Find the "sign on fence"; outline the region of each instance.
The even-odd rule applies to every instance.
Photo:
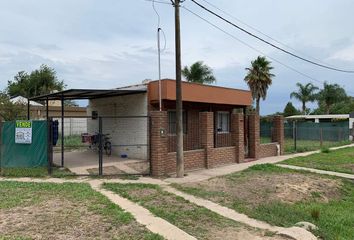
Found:
[[[16,120],[15,135],[15,143],[20,144],[31,144],[32,142],[32,121],[24,121],[18,120],[17,122]]]

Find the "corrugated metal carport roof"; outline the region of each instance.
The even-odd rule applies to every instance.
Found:
[[[91,99],[102,98],[111,97],[115,96],[142,93],[146,92],[146,90],[141,89],[137,90],[121,89],[71,89],[49,94],[34,97],[30,98],[30,100],[35,101],[58,100],[63,100],[61,99],[68,100]]]

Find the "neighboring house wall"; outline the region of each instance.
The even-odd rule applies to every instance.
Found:
[[[102,117],[102,126],[103,134],[110,134],[112,145],[112,154],[117,155],[127,154],[128,158],[133,159],[148,159],[148,117],[138,118],[132,118],[138,116],[148,116],[147,107],[147,94],[145,93],[138,94],[126,95],[108,98],[90,100],[86,115],[91,116],[93,111],[97,111],[98,116]],[[88,127],[88,133],[98,133],[98,119],[92,120],[90,117],[87,121]],[[111,118],[107,118],[104,116],[111,116]],[[129,117],[127,118],[118,118],[120,117]]]
[[[71,136],[76,135],[81,137],[81,134],[86,133],[87,133],[87,119],[85,118],[64,118],[64,136]],[[61,125],[61,118],[53,118],[53,120],[57,120],[59,123],[58,128],[60,135],[62,130]]]

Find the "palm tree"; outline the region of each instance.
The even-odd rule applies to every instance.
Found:
[[[301,83],[296,83],[296,85],[298,88],[298,90],[291,93],[289,97],[294,98],[302,102],[302,113],[305,114],[306,114],[306,109],[307,111],[306,104],[308,102],[314,102],[316,99],[316,91],[319,89],[311,83],[307,83],[306,85],[302,85]]]
[[[258,56],[257,59],[251,62],[251,67],[246,69],[248,72],[244,79],[248,85],[252,93],[252,96],[255,101],[256,99],[256,111],[258,115],[260,111],[260,101],[261,97],[264,101],[265,100],[267,95],[267,91],[269,87],[272,83],[272,79],[275,75],[270,72],[273,68],[274,67],[270,66],[271,62],[266,59],[266,57]]]
[[[330,112],[331,107],[336,103],[338,103],[344,101],[348,99],[348,97],[344,89],[337,84],[329,84],[325,81],[323,89],[318,93],[317,98],[319,105],[323,104],[325,108],[327,114],[331,113]]]
[[[185,66],[182,71],[183,76],[187,79],[188,82],[191,82],[205,84],[210,84],[216,82],[212,69],[201,61],[198,61],[193,64],[189,67]]]

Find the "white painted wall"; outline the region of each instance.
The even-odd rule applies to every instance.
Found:
[[[81,136],[82,133],[87,133],[87,119],[85,118],[64,118],[64,136],[68,136],[77,135]],[[61,118],[53,118],[53,120],[58,120],[59,124],[59,132],[61,135]]]
[[[103,117],[102,120],[102,128],[104,134],[110,134],[112,145],[112,154],[119,156],[122,154],[127,154],[130,159],[148,159],[148,118],[105,118],[104,116],[148,116],[148,108],[147,93],[140,93],[138,94],[126,95],[108,98],[103,98],[91,100],[89,101],[89,105],[87,109],[88,115],[92,115],[92,111],[97,111],[99,116]],[[88,132],[93,133],[98,132],[98,119],[96,120],[88,119]]]

